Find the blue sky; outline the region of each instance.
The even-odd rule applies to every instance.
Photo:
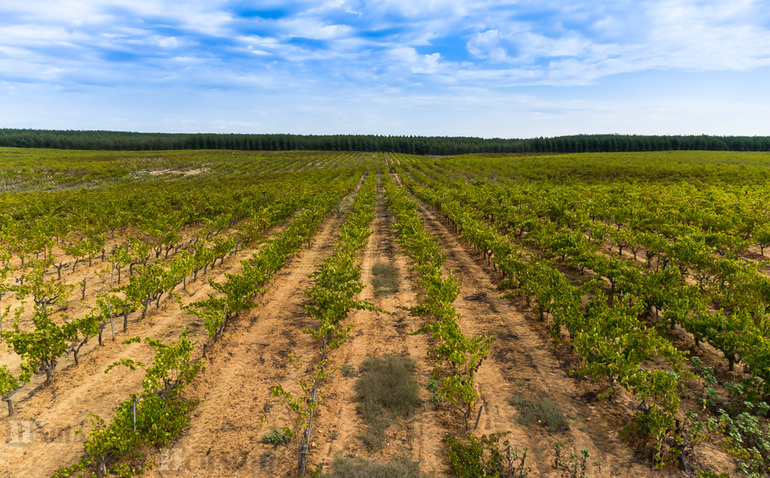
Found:
[[[4,0],[0,5],[0,128],[103,129],[127,131],[433,135],[497,137],[528,137],[588,133],[770,135],[770,0],[645,0],[583,1],[525,0],[493,1],[421,0],[330,1],[164,0]]]

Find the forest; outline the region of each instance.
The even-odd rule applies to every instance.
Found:
[[[651,136],[639,135],[583,135],[521,139],[492,138],[360,135],[231,134],[213,134],[207,133],[181,134],[96,131],[13,129],[0,129],[0,146],[11,147],[125,151],[219,149],[259,151],[316,150],[333,151],[386,152],[423,155],[446,155],[492,153],[574,153],[597,152],[632,152],[686,150],[732,151],[770,151],[770,136],[718,136],[696,135]]]

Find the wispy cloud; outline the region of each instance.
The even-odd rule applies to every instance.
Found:
[[[770,10],[762,0],[611,0],[575,2],[556,0],[463,1],[459,0],[359,0],[295,1],[198,0],[194,2],[163,0],[30,0],[0,3],[0,79],[9,91],[10,85],[41,85],[51,91],[76,91],[92,87],[194,91],[231,91],[235,94],[284,91],[290,99],[289,88],[319,98],[336,91],[389,91],[457,101],[457,88],[480,90],[489,95],[513,94],[517,88],[565,88],[595,85],[626,75],[665,72],[743,72],[750,76],[770,65]]]

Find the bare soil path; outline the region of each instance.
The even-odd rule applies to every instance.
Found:
[[[363,458],[386,461],[397,455],[406,454],[413,460],[420,462],[421,471],[427,476],[443,476],[447,466],[442,438],[448,431],[440,414],[428,403],[431,394],[426,390],[432,366],[427,362],[428,339],[424,334],[408,335],[423,323],[422,318],[410,316],[409,308],[417,305],[416,292],[413,287],[414,273],[410,270],[411,260],[400,251],[391,228],[394,220],[387,208],[382,190],[378,188],[378,200],[375,219],[370,227],[374,230],[362,259],[362,282],[367,286],[358,298],[371,301],[391,314],[358,310],[352,317],[354,325],[351,336],[333,357],[332,365],[349,364],[358,370],[363,361],[371,357],[383,358],[390,355],[400,355],[415,361],[415,377],[423,403],[412,417],[397,421],[387,429],[384,449],[373,453],[367,450],[359,437],[366,432],[366,426],[356,411],[355,394],[355,377],[346,378],[338,371],[329,386],[319,410],[317,450],[311,450],[311,462],[316,465],[328,465],[338,456]],[[379,262],[397,267],[399,278],[398,291],[388,294],[374,294],[372,267]]]
[[[4,409],[0,421],[0,478],[20,478],[49,476],[59,467],[72,465],[81,456],[83,439],[92,426],[89,417],[94,413],[109,421],[119,403],[140,389],[144,373],[141,368],[133,371],[121,366],[105,375],[104,370],[116,360],[131,358],[146,364],[153,362],[154,349],[145,344],[122,344],[123,340],[132,337],[151,337],[165,342],[175,340],[183,327],[190,326],[193,333],[205,334],[200,321],[182,310],[177,302],[166,297],[160,301],[160,308],[151,307],[145,320],[138,320],[142,312],[134,312],[130,317],[127,335],[122,333],[122,317],[115,319],[115,341],[108,325],[104,333],[104,347],[99,347],[95,338],[80,352],[80,366],[75,366],[71,355],[61,359],[52,383],[46,387],[41,386],[44,376],[37,376],[13,397],[15,412],[12,417],[7,417]],[[205,276],[199,273],[198,281],[187,285],[186,292],[180,285],[176,291],[183,305],[205,299],[213,289],[208,283],[209,279],[219,282],[226,280],[225,274],[238,274],[242,269],[241,260],[249,259],[257,250],[252,249],[240,251],[212,269]],[[74,303],[72,307],[75,313],[95,302],[95,286],[84,304]],[[92,268],[82,267],[73,275],[93,273]],[[267,232],[272,234],[284,229],[289,220]]]
[[[557,357],[552,346],[527,315],[529,311],[521,309],[497,290],[494,271],[481,257],[468,251],[434,211],[421,204],[420,211],[421,218],[432,235],[440,239],[442,248],[447,252],[446,268],[455,271],[461,282],[461,293],[454,305],[462,317],[460,324],[465,334],[473,336],[486,333],[495,337],[491,353],[479,369],[477,379],[484,398],[478,433],[512,432],[509,437],[515,447],[528,449],[527,463],[535,476],[561,476],[552,466],[554,442],[561,441],[567,454],[585,447],[591,452],[587,474],[593,477],[654,476],[649,463],[642,461],[617,434],[623,424],[613,419],[612,404],[593,401],[590,397],[592,387],[583,380],[569,376],[566,364]],[[549,432],[540,426],[526,427],[516,422],[518,410],[508,402],[515,393],[530,401],[546,395],[559,406],[569,421],[568,430]],[[665,469],[654,473],[659,477],[671,476]]]
[[[312,337],[301,331],[315,325],[303,308],[308,301],[305,291],[313,285],[310,276],[321,262],[333,252],[334,243],[344,218],[332,213],[322,225],[308,247],[292,258],[268,285],[268,290],[253,309],[232,322],[222,337],[209,351],[205,370],[187,389],[186,393],[190,398],[202,400],[192,413],[190,426],[172,446],[154,458],[160,465],[146,476],[205,476],[210,477],[255,476],[290,476],[296,469],[296,446],[276,446],[261,444],[261,437],[275,428],[290,424],[288,412],[277,399],[270,397],[270,388],[280,384],[293,393],[299,393],[299,379],[309,375],[308,369],[314,366],[318,356]],[[346,213],[353,198],[349,195],[341,203],[341,212]]]

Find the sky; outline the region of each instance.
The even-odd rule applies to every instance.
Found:
[[[3,0],[0,4],[0,128],[15,128],[176,132],[419,135],[518,138],[580,134],[669,134],[770,135],[770,0],[605,0],[583,1],[527,0],[332,0],[328,1],[166,0]]]

